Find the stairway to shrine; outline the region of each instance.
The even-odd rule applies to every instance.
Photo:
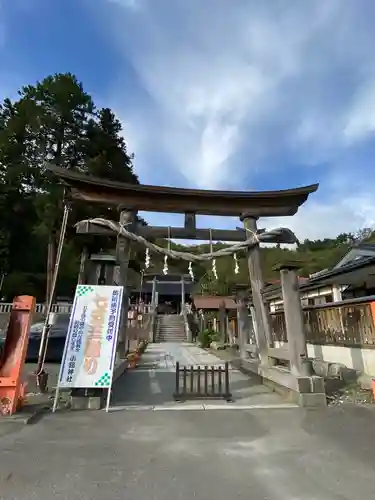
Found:
[[[169,315],[157,315],[156,335],[155,342],[182,342],[186,340],[186,337],[184,321],[184,317],[176,314]]]

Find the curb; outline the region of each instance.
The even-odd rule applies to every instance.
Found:
[[[50,406],[42,406],[29,413],[25,412],[25,413],[20,412],[13,415],[0,418],[0,425],[3,423],[20,423],[25,425],[29,425],[35,423],[46,413],[50,410]]]

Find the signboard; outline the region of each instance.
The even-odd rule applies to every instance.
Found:
[[[112,376],[114,367],[123,293],[123,288],[118,286],[78,285],[76,291],[59,375],[58,388],[111,388]]]

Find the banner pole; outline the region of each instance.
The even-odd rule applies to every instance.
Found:
[[[109,408],[111,396],[112,388],[112,379],[111,382],[109,389],[108,387],[108,391],[106,401],[106,409],[105,409],[107,413],[109,412]]]
[[[52,412],[55,413],[59,399],[59,394],[60,390],[59,386],[59,382],[58,382],[55,393],[55,396],[53,405]]]
[[[115,367],[116,351],[112,360],[113,366],[111,371],[110,380],[106,401],[106,409],[105,409],[108,414],[109,410],[109,409],[112,391],[113,377]],[[120,297],[119,304],[120,311],[123,305],[124,295],[124,287],[121,287]],[[115,346],[117,345],[119,334],[119,327],[117,327],[116,330],[115,334],[115,338],[113,340]],[[125,298],[126,300],[126,295]]]

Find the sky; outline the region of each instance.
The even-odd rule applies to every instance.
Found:
[[[0,99],[16,96],[21,85],[32,84],[52,73],[71,72],[77,75],[98,106],[111,107],[120,119],[129,150],[135,153],[134,165],[142,183],[227,190],[262,190],[285,189],[315,183],[321,185],[294,217],[260,220],[259,226],[269,228],[284,226],[291,228],[300,240],[329,237],[375,225],[375,180],[373,162],[375,150],[375,33],[373,27],[375,4],[374,0],[266,0],[0,0]],[[198,217],[199,227],[232,228],[241,225],[238,219],[230,218]],[[151,224],[178,225],[183,223],[183,215],[145,214]]]

